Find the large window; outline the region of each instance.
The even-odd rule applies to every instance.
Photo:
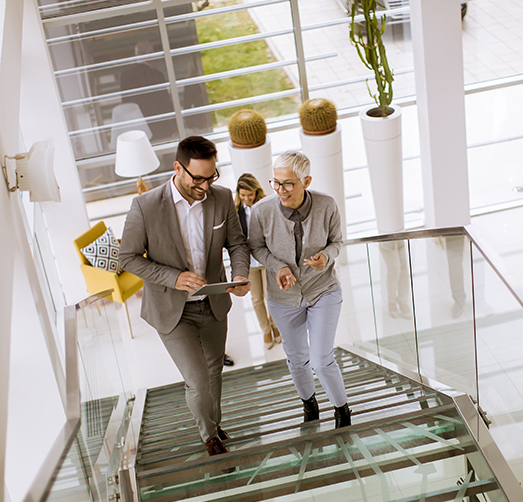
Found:
[[[322,97],[333,100],[342,118],[356,115],[357,107],[373,102],[366,85],[373,91],[373,79],[349,42],[347,0],[201,0],[191,3],[181,0],[153,0],[148,2],[129,0],[39,0],[42,19],[86,200],[93,201],[134,192],[134,183],[114,175],[115,137],[124,130],[144,128],[161,159],[161,168],[148,180],[151,185],[162,183],[171,171],[177,140],[190,134],[203,134],[218,142],[227,140],[227,122],[232,113],[241,108],[255,108],[267,119],[273,141],[273,155],[288,147],[300,148],[297,132],[280,140],[277,134],[298,126],[297,111],[304,99]],[[472,209],[520,199],[523,180],[508,173],[516,169],[515,157],[505,154],[519,148],[518,114],[506,109],[501,117],[490,96],[501,95],[481,92],[466,98]],[[515,78],[523,72],[523,39],[519,28],[523,19],[523,6],[512,0],[461,0],[465,86],[493,88],[492,79]],[[416,100],[408,0],[383,0],[388,16],[388,26],[385,34],[388,60],[395,73],[394,98]],[[357,229],[359,221],[372,228],[373,212],[365,159],[357,148],[360,134],[348,126],[344,152],[346,196],[350,197],[347,222]],[[405,190],[406,210],[417,221],[424,210],[420,194],[421,172],[415,114],[409,114],[404,148],[406,181],[414,180],[414,186]],[[485,162],[493,152],[503,169],[492,170]],[[477,114],[478,107],[488,112],[488,120]],[[503,180],[492,178],[503,171]],[[441,27],[442,42],[445,36],[445,26]],[[228,163],[227,155],[218,160]]]

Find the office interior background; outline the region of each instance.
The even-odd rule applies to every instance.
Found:
[[[229,116],[240,108],[253,108],[266,117],[273,157],[290,148],[300,149],[298,109],[307,98],[327,98],[335,102],[342,131],[346,230],[348,240],[378,233],[358,111],[372,102],[366,83],[372,88],[372,78],[349,42],[347,4],[341,0],[236,0],[185,2],[177,0],[105,1],[0,0],[2,33],[0,69],[0,151],[2,158],[28,151],[33,143],[52,137],[55,150],[54,170],[61,192],[61,202],[30,203],[28,193],[0,191],[0,226],[4,241],[1,252],[2,281],[0,309],[0,478],[5,489],[3,500],[23,500],[66,418],[48,351],[49,339],[64,353],[63,308],[88,296],[73,240],[98,221],[104,221],[119,237],[135,190],[135,180],[118,177],[114,171],[116,136],[127,129],[146,129],[162,166],[144,178],[151,189],[170,179],[177,141],[191,134],[202,134],[218,144],[219,183],[234,189],[236,178],[231,165],[227,124]],[[523,5],[517,0],[415,0],[385,3],[391,10],[385,41],[390,64],[394,71],[394,101],[402,107],[404,218],[406,229],[460,226],[472,223],[501,258],[512,285],[521,280],[523,181],[522,157]],[[154,387],[180,379],[149,328],[139,318],[139,297],[129,302],[136,339],[126,339],[122,310],[116,309],[126,345],[135,344],[130,361],[135,387]],[[282,350],[264,351],[248,299],[234,299],[228,349],[240,368],[284,357]],[[522,392],[513,381],[514,408],[502,416],[521,430]],[[523,480],[523,453],[514,446],[509,462],[519,481]],[[521,341],[511,337],[514,373],[520,375]],[[146,63],[150,77],[136,76],[136,65]],[[140,115],[125,115],[129,103],[137,103]],[[351,330],[344,330],[339,341],[351,344]],[[501,445],[512,441],[503,431],[495,438]]]

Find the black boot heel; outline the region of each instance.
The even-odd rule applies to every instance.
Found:
[[[351,425],[351,412],[347,403],[340,407],[335,407],[335,411],[334,415],[335,421],[335,428],[339,428],[349,426]]]
[[[302,400],[304,408],[304,422],[308,422],[319,419],[319,409],[317,401],[314,393],[310,398],[306,400]]]

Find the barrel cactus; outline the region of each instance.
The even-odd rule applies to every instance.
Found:
[[[267,129],[265,120],[261,114],[253,110],[245,109],[234,113],[229,120],[228,127],[230,138],[234,146],[246,148],[262,145],[266,141]]]
[[[318,99],[310,99],[303,103],[299,110],[299,114],[300,122],[304,132],[310,134],[323,134],[331,132],[336,128],[337,122],[337,111],[334,103],[326,99],[320,98]]]

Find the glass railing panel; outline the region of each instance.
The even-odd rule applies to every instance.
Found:
[[[472,396],[476,399],[474,324],[473,319],[472,296],[471,259],[469,240],[462,235],[421,239],[410,240],[414,299],[415,322],[417,335],[417,347],[421,374]]]
[[[129,337],[125,324],[123,306],[110,301],[110,294],[90,304],[84,305],[76,311],[79,376],[81,401],[80,405],[81,425],[51,492],[50,501],[55,497],[64,497],[68,500],[88,494],[90,498],[84,500],[109,500],[119,495],[119,487],[115,480],[115,476],[119,471],[123,450],[124,439],[126,435],[133,403],[134,391],[125,353],[125,337]]]
[[[380,355],[390,361],[399,363],[416,372],[417,356],[414,332],[411,286],[408,255],[408,241],[398,240],[368,244],[370,278],[371,276],[378,349]]]
[[[488,263],[475,246],[473,248],[474,266],[474,287],[478,358],[479,403],[490,421],[490,432],[519,480],[523,471],[523,456],[521,446],[523,442],[523,430],[521,426],[521,418],[523,411],[523,369],[521,363],[523,351],[523,309],[492,266]]]
[[[336,341],[338,345],[348,344],[354,345],[374,354],[378,355],[378,347],[376,337],[376,326],[374,314],[373,291],[373,284],[370,279],[368,246],[364,243],[343,247],[337,261],[337,268],[343,292],[343,303]]]

